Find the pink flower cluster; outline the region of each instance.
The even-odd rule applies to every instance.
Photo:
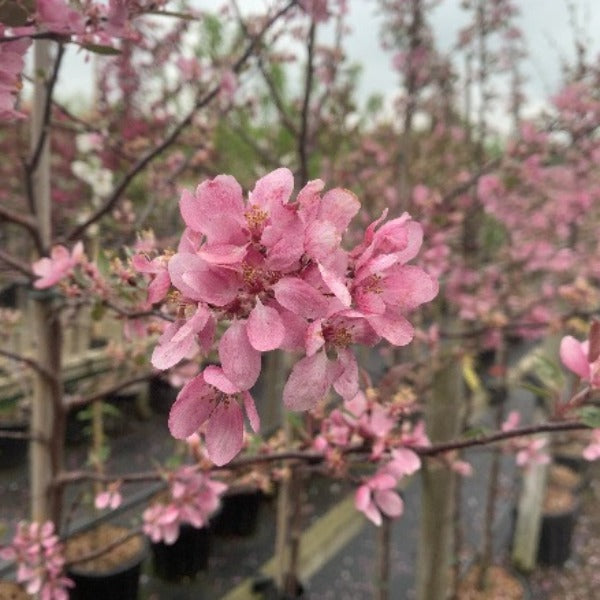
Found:
[[[162,335],[152,357],[153,366],[164,370],[199,351],[206,352],[212,347],[217,322],[229,323],[217,344],[221,367],[209,366],[182,389],[168,419],[172,435],[184,439],[206,422],[209,457],[218,465],[228,462],[241,450],[243,439],[242,402],[254,429],[260,424],[249,389],[257,382],[261,369],[261,353],[277,349],[304,352],[293,368],[283,392],[284,405],[293,411],[314,408],[332,386],[344,399],[351,400],[358,393],[358,366],[351,347],[355,344],[373,346],[383,338],[398,347],[410,343],[415,332],[405,316],[420,305],[435,298],[439,284],[422,269],[405,264],[416,256],[422,242],[422,228],[406,214],[384,223],[388,211],[368,226],[360,243],[348,252],[341,247],[342,238],[361,204],[349,190],[333,189],[323,194],[324,183],[320,180],[310,181],[291,202],[294,183],[291,171],[281,167],[258,180],[246,200],[238,183],[232,176],[222,175],[199,185],[194,193],[184,191],[179,205],[186,226],[176,254],[168,258],[168,263],[152,261],[157,271],[149,293],[154,301],[167,292],[165,269],[178,295],[178,318]],[[144,272],[152,273],[149,261],[136,260]]]
[[[73,586],[73,582],[63,574],[65,561],[63,551],[63,547],[54,531],[54,524],[49,521],[42,524],[35,522],[30,523],[22,521],[18,524],[16,532],[11,544],[0,550],[0,557],[6,560],[15,560],[18,566],[17,575],[17,582],[26,583],[26,590],[30,595],[39,594],[40,600],[68,600],[69,595],[67,589]]]
[[[38,289],[45,289],[54,286],[62,280],[70,276],[74,268],[84,260],[84,252],[82,242],[78,242],[70,253],[63,245],[57,245],[52,248],[50,257],[43,257],[32,264],[32,271],[40,278],[35,281],[34,286]]]
[[[30,44],[30,39],[22,39],[10,42],[0,43],[0,121],[7,121],[25,117],[25,115],[15,109],[17,95],[20,90],[22,85],[20,76],[24,66],[24,56]],[[4,35],[5,27],[0,22],[0,38]]]
[[[162,541],[167,544],[172,544],[177,540],[181,523],[188,523],[197,528],[206,527],[211,515],[220,507],[220,498],[227,488],[226,484],[213,480],[207,475],[197,471],[193,466],[184,466],[169,476],[169,502],[155,502],[143,512],[144,531],[154,543]]]
[[[547,451],[547,440],[539,438],[532,438],[528,439],[522,438],[515,438],[508,441],[505,446],[507,450],[515,453],[516,459],[516,464],[520,467],[526,469],[536,465],[547,464],[550,462],[550,457]],[[512,431],[519,427],[521,420],[520,412],[512,410],[508,415],[501,427],[502,431]]]
[[[368,444],[371,448],[371,459],[383,464],[374,475],[367,478],[356,491],[355,500],[355,507],[375,524],[380,525],[382,521],[381,512],[390,518],[399,517],[403,511],[403,502],[395,489],[402,478],[419,470],[421,466],[420,456],[410,447],[425,447],[431,444],[425,433],[423,423],[398,430],[398,411],[393,404],[382,404],[372,394],[369,398],[360,391],[351,401],[344,402],[342,409],[334,409],[328,417],[322,421],[321,432],[314,442],[316,449],[324,452],[330,465],[339,470],[344,467],[342,452],[352,445],[362,446]]]

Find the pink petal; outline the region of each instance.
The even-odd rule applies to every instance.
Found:
[[[186,190],[181,195],[180,208],[183,219],[189,228],[202,233],[206,235],[209,243],[244,243],[242,228],[244,221],[244,206],[242,190],[239,184],[233,177],[226,175],[220,175],[212,180],[206,181],[198,186],[194,195]]]
[[[333,224],[326,221],[317,220],[312,223],[306,228],[304,245],[307,254],[312,258],[319,261],[324,259],[334,252],[341,242],[341,237]]]
[[[212,264],[223,265],[240,263],[246,255],[247,250],[245,245],[240,246],[229,244],[212,244],[210,245],[204,245],[198,250],[197,255],[207,262]]]
[[[202,301],[221,306],[231,302],[236,296],[238,292],[239,282],[234,272],[220,268],[211,265],[195,254],[189,253],[177,253],[169,260],[168,269],[172,284],[186,297],[198,301]]]
[[[271,206],[275,204],[283,204],[287,203],[294,187],[294,181],[293,176],[290,170],[286,168],[279,168],[264,176],[257,181],[253,190],[250,195],[250,203],[255,204],[271,213]]]
[[[353,400],[359,389],[358,365],[354,354],[348,349],[338,350],[338,360],[343,369],[341,375],[335,380],[334,385],[336,392],[342,396],[346,400]]]
[[[391,274],[385,277],[384,284],[383,298],[386,303],[397,306],[404,312],[412,310],[424,303],[431,301],[437,294],[439,290],[438,282],[417,266],[402,266],[394,269]]]
[[[256,433],[260,430],[260,417],[257,411],[255,403],[253,398],[249,392],[244,392],[243,395],[244,408],[249,421],[253,431]]]
[[[398,517],[403,513],[403,501],[397,493],[391,490],[376,490],[374,493],[374,499],[379,508],[389,517],[393,518]]]
[[[193,336],[187,336],[176,338],[179,331],[185,327],[185,322],[177,322],[169,325],[159,340],[159,344],[154,348],[151,359],[152,365],[158,369],[165,370],[173,366],[190,353],[196,345]]]
[[[200,426],[208,419],[215,406],[215,397],[214,390],[205,382],[203,377],[200,374],[188,382],[180,391],[175,402],[171,408],[168,421],[168,425],[172,436],[178,439],[184,439],[195,433]]]
[[[582,347],[582,343],[571,336],[566,336],[562,338],[560,346],[560,356],[561,360],[566,367],[584,379],[589,380],[590,376],[590,366],[587,358],[587,354]]]
[[[296,277],[284,277],[277,282],[273,287],[276,299],[282,306],[299,315],[308,318],[318,318],[326,315],[328,304],[327,299],[316,289],[312,286],[304,281]]]
[[[203,372],[204,381],[226,394],[231,395],[238,393],[240,391],[225,375],[221,367],[213,365],[208,365]]]
[[[227,378],[241,390],[246,390],[252,387],[258,378],[261,368],[261,354],[250,343],[247,332],[246,321],[235,320],[221,338],[218,351],[223,370]]]
[[[371,315],[367,316],[367,320],[377,334],[383,337],[392,344],[398,346],[404,346],[411,342],[414,336],[414,330],[411,324],[403,317],[390,315],[386,313],[385,315]]]
[[[215,408],[207,425],[205,438],[208,456],[217,466],[221,466],[231,461],[240,451],[243,445],[243,415],[242,410],[238,403],[234,401],[228,402],[219,402]]]
[[[168,271],[166,269],[157,274],[157,275],[148,287],[148,297],[147,302],[150,304],[154,304],[164,299],[170,288],[171,282]]]
[[[356,491],[354,499],[355,508],[360,511],[364,511],[368,506],[371,501],[371,491],[368,485],[361,485]]]
[[[329,191],[323,196],[320,207],[318,218],[333,223],[339,233],[343,233],[347,228],[350,222],[360,209],[360,203],[357,197],[353,193],[345,189],[337,188]]]
[[[324,345],[325,341],[322,331],[322,326],[325,319],[317,319],[309,324],[306,330],[305,343],[307,357],[313,356]]]
[[[247,334],[251,345],[257,350],[264,352],[278,348],[284,338],[285,332],[284,325],[277,310],[269,306],[264,306],[258,297],[255,306],[250,313],[247,323]]]
[[[312,408],[324,397],[339,370],[332,369],[332,365],[323,351],[312,356],[303,358],[295,364],[284,388],[283,395],[283,400],[286,407],[292,410],[300,411]]]
[[[351,296],[344,280],[335,273],[319,263],[319,270],[324,282],[330,290],[340,301],[344,307],[348,308],[351,304]]]

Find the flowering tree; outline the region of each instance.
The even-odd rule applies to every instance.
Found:
[[[181,522],[202,526],[216,508],[225,487],[206,472],[224,466],[241,470],[258,458],[239,455],[247,441],[244,420],[258,433],[261,419],[252,394],[263,368],[278,351],[292,358],[280,399],[287,410],[312,413],[301,439],[268,448],[266,461],[307,461],[325,465],[330,473],[356,482],[355,506],[379,526],[404,512],[396,485],[434,457],[449,468],[446,474],[470,472],[455,452],[467,447],[504,441],[522,465],[545,460],[539,440],[521,437],[543,431],[583,428],[594,423],[589,403],[598,384],[598,326],[592,325],[588,344],[566,336],[559,351],[563,362],[585,385],[555,404],[552,422],[518,427],[518,416],[496,412],[496,431],[476,438],[460,438],[469,418],[458,390],[450,414],[444,414],[436,390],[446,390],[467,355],[485,347],[496,351],[496,388],[506,392],[507,335],[540,337],[575,313],[586,316],[598,306],[597,269],[597,66],[583,64],[554,100],[552,119],[520,123],[519,110],[518,34],[512,2],[466,2],[474,21],[461,35],[459,47],[478,62],[480,109],[476,119],[458,107],[452,60],[437,53],[428,17],[436,2],[380,2],[390,24],[383,37],[400,80],[401,127],[366,119],[353,126],[352,72],[342,60],[345,2],[277,2],[264,14],[246,14],[232,1],[220,16],[191,9],[176,13],[168,2],[123,1],[71,3],[61,0],[20,1],[0,7],[0,119],[9,122],[0,144],[25,156],[20,179],[9,161],[0,166],[6,182],[0,207],[1,233],[9,241],[0,261],[32,286],[37,352],[35,358],[0,349],[0,354],[33,368],[37,385],[32,417],[34,524],[21,526],[8,555],[22,564],[19,578],[51,598],[64,597],[66,587],[55,530],[60,525],[61,487],[72,480],[93,479],[109,485],[96,500],[99,509],[118,505],[121,486],[109,473],[64,473],[61,448],[66,412],[76,404],[65,401],[61,376],[61,309],[87,304],[99,312],[111,309],[124,320],[127,333],[144,339],[159,333],[149,362],[159,371],[192,366],[168,416],[172,436],[183,440],[200,432],[208,458],[173,473],[132,474],[129,480],[166,478],[168,497],[145,512],[145,531],[151,538],[174,542]],[[80,115],[55,97],[54,90],[67,44],[99,55],[94,109]],[[513,76],[511,95],[518,130],[497,159],[487,151],[490,78],[499,69]],[[412,351],[382,354],[392,368],[379,388],[372,387],[356,356],[382,343]],[[24,55],[31,43],[36,47],[33,104],[21,94]],[[303,81],[299,95],[287,89],[285,62],[298,59]],[[333,45],[319,45],[318,30],[326,20],[335,27]],[[301,41],[303,60],[286,55],[283,39]],[[504,39],[503,67],[489,48],[492,34]],[[121,256],[98,253],[98,245],[117,246],[132,245]],[[597,428],[585,457],[598,457]],[[426,115],[429,129],[417,132],[415,114]],[[134,232],[152,224],[157,235],[134,236]],[[444,420],[452,423],[452,435],[437,435]],[[321,177],[339,186],[327,190]],[[425,407],[418,401],[433,389]],[[473,120],[479,134],[472,144]]]

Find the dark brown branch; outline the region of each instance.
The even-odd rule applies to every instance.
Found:
[[[308,149],[309,109],[314,71],[314,48],[316,25],[312,20],[310,27],[308,39],[307,54],[307,61],[305,79],[304,98],[301,113],[301,119],[300,134],[298,140],[298,151],[300,163],[299,168],[299,183],[300,187],[304,186],[308,180]]]
[[[0,206],[0,220],[5,220],[25,228],[33,233],[37,233],[37,222],[29,215],[14,211],[1,205]]]
[[[57,379],[56,375],[45,368],[36,361],[28,357],[2,349],[0,349],[0,356],[3,356],[11,360],[22,363],[36,371],[49,380],[55,382]]]
[[[88,227],[103,217],[111,211],[137,175],[177,140],[182,132],[192,121],[197,111],[210,103],[219,94],[221,84],[217,84],[205,94],[199,98],[192,109],[186,116],[166,137],[161,143],[148,152],[133,165],[103,204],[87,219],[71,231],[66,237],[69,242],[79,239]],[[235,73],[239,73],[242,67],[249,59],[261,39],[270,27],[296,4],[296,0],[292,0],[269,19],[255,38],[251,40],[244,52],[231,68]]]
[[[434,456],[455,450],[457,450],[486,445],[511,439],[518,437],[528,436],[546,432],[556,432],[589,429],[589,426],[579,421],[560,421],[556,422],[549,422],[520,428],[507,431],[500,431],[490,434],[477,436],[470,438],[432,445],[427,447],[415,447],[411,449],[421,456]]]
[[[5,263],[26,276],[31,280],[35,278],[35,276],[29,265],[18,259],[1,249],[0,250],[0,261]]]
[[[150,372],[134,377],[89,396],[83,397],[77,397],[69,399],[66,403],[66,409],[71,410],[82,407],[116,393],[134,384],[146,381],[154,375],[154,372]]]
[[[54,88],[57,81],[59,71],[64,53],[64,48],[63,44],[59,44],[51,75],[46,84],[46,94],[40,134],[31,157],[26,165],[30,174],[34,173],[37,168],[48,134],[49,125],[52,103],[52,97]]]

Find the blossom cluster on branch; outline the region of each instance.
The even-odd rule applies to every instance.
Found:
[[[294,180],[291,171],[281,167],[258,180],[246,200],[235,178],[223,174],[198,186],[194,193],[184,190],[179,204],[186,226],[176,253],[151,260],[139,256],[132,262],[137,269],[152,276],[148,297],[155,302],[168,296],[177,318],[163,333],[151,359],[154,366],[164,370],[197,353],[207,353],[212,347],[219,322],[226,326],[217,343],[220,366],[210,365],[183,387],[172,409],[168,423],[173,436],[184,439],[206,424],[205,436],[209,456],[218,466],[227,463],[240,451],[243,441],[242,403],[254,431],[259,428],[259,418],[250,391],[261,373],[261,354],[276,349],[301,352],[305,355],[294,365],[283,391],[283,402],[291,411],[313,409],[332,387],[346,400],[351,400],[359,391],[358,367],[352,345],[373,346],[383,339],[399,347],[410,343],[415,333],[405,315],[437,295],[438,283],[421,268],[406,264],[417,254],[422,242],[422,228],[406,214],[386,222],[387,211],[367,227],[361,242],[348,252],[341,247],[342,238],[361,204],[349,190],[336,188],[323,193],[324,183],[320,180],[310,181],[291,202]]]
[[[17,525],[17,529],[10,545],[0,548],[0,558],[7,560],[14,560],[18,563],[17,581],[26,584],[26,591],[30,594],[39,594],[40,600],[68,600],[69,595],[67,590],[75,584],[63,574],[65,562],[63,545],[56,534],[54,524],[50,521],[42,523],[22,521]]]

